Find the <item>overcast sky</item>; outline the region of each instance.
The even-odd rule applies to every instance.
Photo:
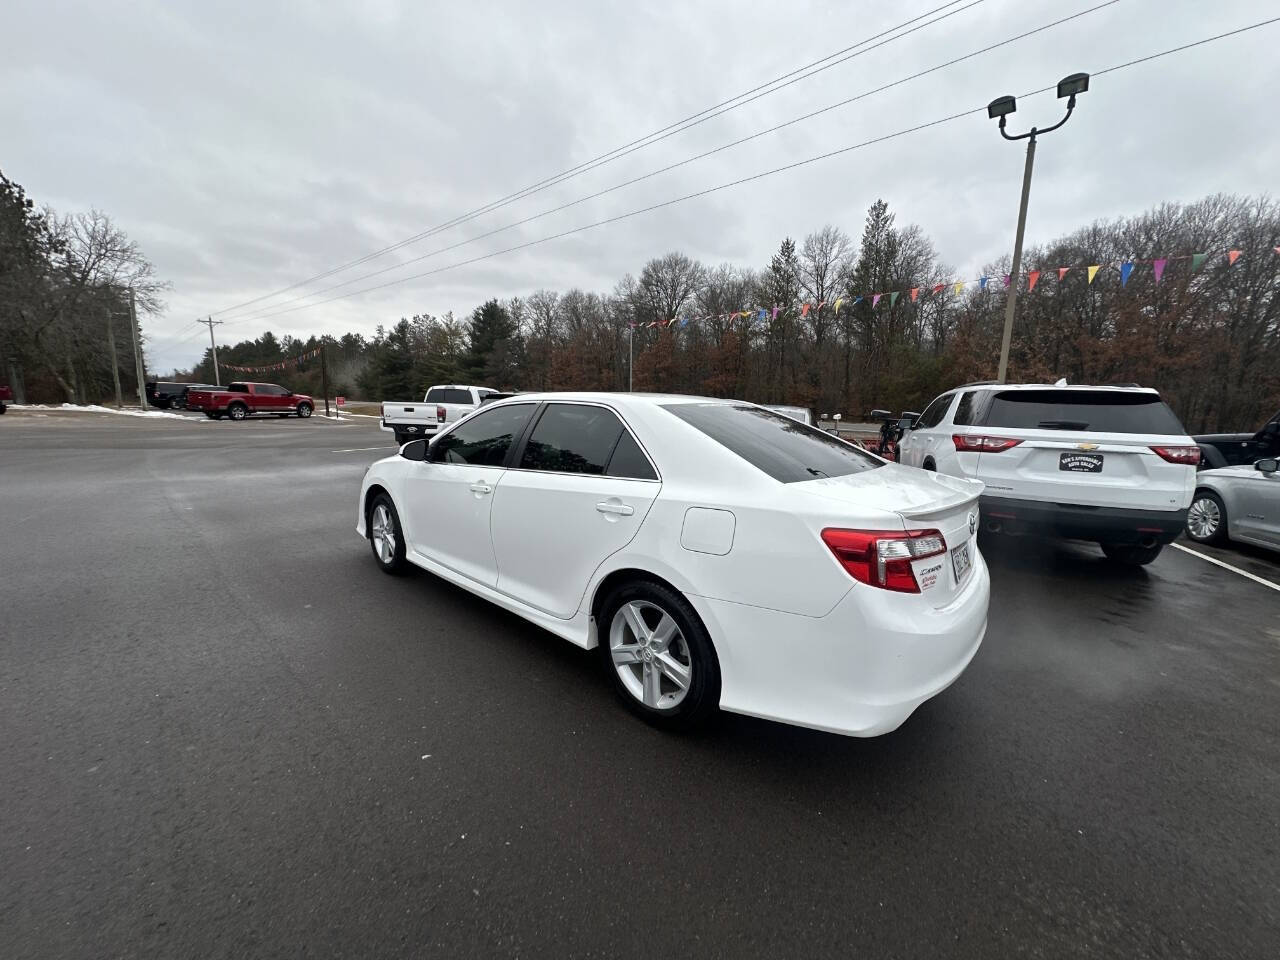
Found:
[[[61,212],[99,207],[137,240],[171,286],[166,313],[147,322],[149,364],[161,372],[196,362],[208,338],[192,319],[274,291],[459,216],[943,4],[945,0],[756,3],[730,0],[691,3],[517,2],[215,2],[195,0],[79,3],[9,0],[0,77],[0,170]],[[580,234],[371,293],[266,319],[252,317],[299,294],[445,247],[1093,6],[1102,0],[984,0],[954,16],[610,164],[340,275],[223,316],[220,343],[259,335],[365,331],[417,312],[467,314],[484,299],[576,286],[605,291],[651,257],[676,248],[708,263],[765,264],[780,242],[831,222],[858,236],[868,203],[884,196],[902,224],[919,223],[962,277],[1011,248],[1024,151],[1000,139],[992,121],[970,117]],[[1280,23],[1095,80],[1069,124],[1040,143],[1028,228],[1031,243],[1091,221],[1216,192],[1274,193],[1280,184],[1280,130],[1274,122],[1280,78]],[[645,206],[1047,85],[1074,71],[1089,72],[1279,14],[1277,0],[1121,0],[1105,9],[704,160],[327,296],[439,267]],[[1021,101],[1012,128],[1056,122],[1062,105],[1047,95]]]

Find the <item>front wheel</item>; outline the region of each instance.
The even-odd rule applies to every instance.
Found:
[[[1218,543],[1226,539],[1226,509],[1220,497],[1212,491],[1202,490],[1197,492],[1189,509],[1186,524],[1187,533],[1189,538],[1199,543],[1206,544]]]
[[[311,404],[306,402],[298,403],[297,410],[297,416],[300,418],[307,418],[311,416],[313,411],[313,408]]]
[[[1157,558],[1163,549],[1162,543],[1147,547],[1131,544],[1116,544],[1102,543],[1100,546],[1105,556],[1111,561],[1128,566],[1144,566],[1149,564]]]
[[[688,601],[671,587],[639,579],[616,589],[604,602],[598,624],[603,662],[617,691],[631,710],[653,725],[669,729],[689,729],[705,721],[718,707],[721,683],[718,659],[705,627]]]
[[[374,557],[383,572],[393,575],[403,573],[407,568],[404,539],[396,510],[389,496],[380,493],[371,504],[368,519],[370,541]]]

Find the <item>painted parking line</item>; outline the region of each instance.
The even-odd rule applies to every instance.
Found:
[[[1184,552],[1192,555],[1274,590],[1280,592],[1280,584],[1271,581],[1200,552],[1177,543],[1172,543],[1171,546]]]

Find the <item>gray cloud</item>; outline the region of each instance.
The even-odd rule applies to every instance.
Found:
[[[161,370],[193,362],[205,343],[193,318],[265,293],[443,222],[933,7],[819,1],[772,4],[413,3],[212,4],[181,0],[127,5],[19,1],[6,25],[26,42],[10,45],[0,71],[5,173],[60,209],[103,208],[134,236],[173,286],[165,315],[150,321],[151,361]],[[780,241],[832,221],[857,236],[867,204],[885,196],[903,223],[919,222],[961,276],[972,275],[1010,246],[1023,151],[1001,140],[986,118],[968,118],[711,196],[386,290],[264,320],[228,323],[221,336],[363,330],[414,312],[467,312],[485,298],[577,285],[604,291],[653,256],[675,248],[707,261],[763,265]],[[1217,191],[1260,193],[1276,189],[1280,136],[1264,124],[1280,74],[1275,27],[1097,79],[1068,126],[1041,143],[1028,230],[1031,240],[1045,239],[1088,222]],[[1202,4],[1188,0],[1124,0],[1106,10],[751,143],[402,270],[416,273],[568,229],[1047,84],[1076,69],[1090,71],[1274,15],[1270,0]],[[369,264],[367,271],[466,239],[1092,5],[987,0],[970,10],[624,159]],[[1021,102],[1015,126],[1053,122],[1061,106],[1049,95]]]

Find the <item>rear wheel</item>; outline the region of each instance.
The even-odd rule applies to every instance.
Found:
[[[226,415],[231,419],[237,421],[244,420],[248,412],[247,407],[241,403],[233,403],[228,407]]]
[[[389,496],[385,494],[379,494],[371,504],[368,517],[368,524],[371,546],[374,557],[382,571],[393,575],[403,573],[407,568],[404,539],[396,510]]]
[[[1105,555],[1109,560],[1129,566],[1143,566],[1151,563],[1158,557],[1163,548],[1162,544],[1146,547],[1134,544],[1115,544],[1101,543],[1100,547]]]
[[[1186,528],[1189,538],[1199,543],[1210,544],[1221,542],[1226,539],[1227,517],[1225,505],[1217,494],[1208,490],[1198,490],[1195,495],[1187,516]]]
[[[300,418],[307,418],[311,416],[313,411],[313,408],[311,404],[306,402],[298,403],[297,409],[297,416]]]
[[[204,415],[209,419],[213,420],[218,419],[219,415],[213,412],[206,411]]]
[[[653,725],[669,729],[689,729],[705,721],[718,707],[721,682],[718,660],[705,627],[687,600],[672,588],[650,581],[634,581],[615,590],[603,603],[598,625],[602,658],[615,688],[631,710]]]

